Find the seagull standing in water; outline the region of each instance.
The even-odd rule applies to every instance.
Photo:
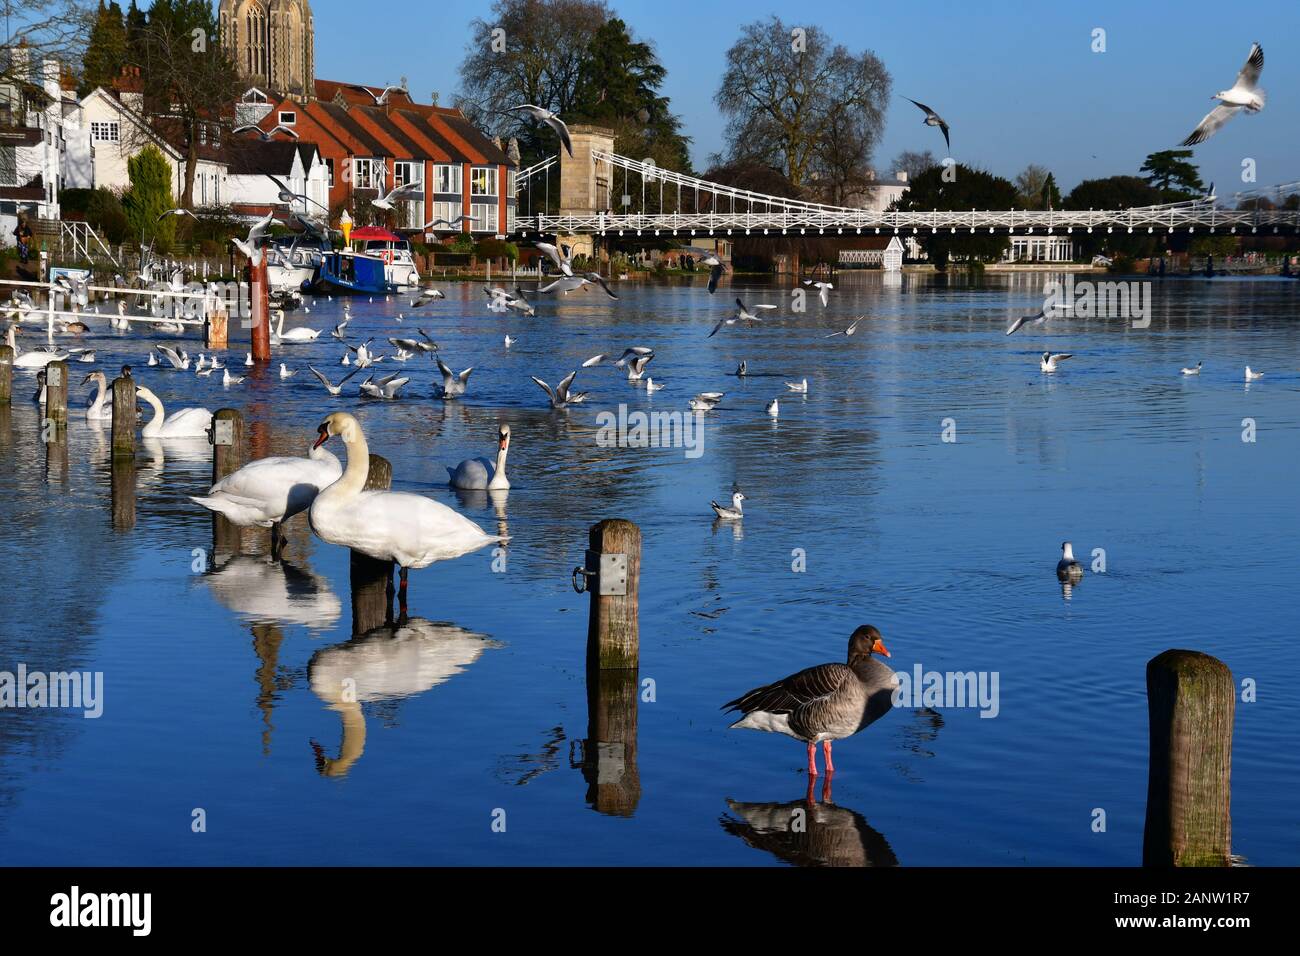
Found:
[[[917,101],[911,99],[907,97],[902,97],[921,109],[926,115],[923,125],[939,127],[944,135],[946,147],[950,150],[949,127],[947,123],[933,110],[929,107]]]
[[[1042,354],[1040,362],[1040,370],[1043,372],[1056,372],[1059,362],[1072,358],[1072,353],[1052,353],[1044,351]]]
[[[1199,360],[1195,367],[1185,367],[1181,369],[1181,375],[1188,376],[1199,375],[1202,369],[1203,362]]]
[[[1245,372],[1245,381],[1249,382],[1250,381],[1257,380],[1263,377],[1265,373],[1252,371],[1250,367],[1246,365]]]
[[[1246,62],[1239,73],[1232,88],[1217,93],[1211,98],[1221,101],[1201,121],[1196,128],[1180,145],[1184,147],[1197,145],[1210,137],[1230,119],[1243,109],[1250,113],[1258,113],[1265,106],[1265,92],[1257,86],[1264,63],[1262,47],[1257,43],[1253,43]]]
[[[523,112],[535,120],[543,122],[556,132],[562,144],[570,156],[574,156],[568,128],[556,113],[532,104],[525,104],[510,108],[506,112]]]
[[[786,382],[785,384],[787,388],[793,392],[797,393],[808,394],[808,383],[806,377],[800,382]]]

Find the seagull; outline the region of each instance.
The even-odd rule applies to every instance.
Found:
[[[292,370],[288,369],[285,363],[280,363],[280,377],[282,380],[290,378],[297,374],[297,370]]]
[[[463,214],[451,220],[440,218],[436,218],[424,224],[421,229],[427,231],[439,225],[445,225],[449,227],[457,227],[463,223],[468,222],[476,225],[479,219]]]
[[[1049,317],[1045,309],[1040,308],[1038,312],[1032,315],[1017,317],[1007,329],[1005,334],[1009,336],[1013,334],[1027,324],[1041,325],[1045,323]]]
[[[554,244],[539,242],[534,246],[551,259],[564,276],[571,277],[575,275],[572,269],[571,252],[569,245],[561,245],[559,251]]]
[[[340,396],[342,387],[360,369],[355,369],[342,379],[337,386],[331,383],[327,377],[314,367],[309,365],[308,368],[326,388],[330,395],[335,396]]]
[[[1042,355],[1040,363],[1040,370],[1044,372],[1056,372],[1059,362],[1072,358],[1072,353],[1052,353],[1044,351]]]
[[[222,380],[223,386],[228,387],[231,385],[240,384],[245,380],[245,376],[231,376],[228,368],[223,371],[223,378]]]
[[[360,385],[360,393],[363,397],[386,400],[394,400],[399,397],[400,390],[410,381],[409,377],[398,377],[400,372],[395,372],[376,381],[369,378]]]
[[[710,502],[711,506],[718,518],[729,520],[738,520],[743,518],[743,511],[741,501],[746,500],[744,495],[741,492],[737,491],[732,494],[732,507],[727,507],[719,504],[715,501]]]
[[[350,318],[345,318],[342,322],[338,323],[331,332],[331,336],[340,341],[345,341],[345,330],[350,321]]]
[[[262,142],[270,142],[276,133],[283,132],[289,135],[296,140],[299,138],[297,132],[293,129],[282,124],[278,124],[268,131],[265,131],[256,125],[250,124],[246,124],[234,128],[233,132],[237,134],[250,131],[256,133]]]
[[[437,299],[445,298],[445,294],[440,290],[430,285],[421,288],[419,295],[409,303],[412,308],[420,308]]]
[[[1203,362],[1199,360],[1195,367],[1185,367],[1181,369],[1182,375],[1186,376],[1199,375],[1202,369]]]
[[[950,150],[949,127],[947,123],[936,113],[929,107],[917,101],[911,99],[907,97],[903,97],[926,113],[926,117],[922,124],[929,126],[936,126],[940,128],[945,138],[946,147]]]
[[[1265,92],[1256,86],[1264,64],[1263,48],[1257,42],[1252,45],[1246,61],[1239,73],[1232,88],[1218,92],[1211,98],[1221,101],[1201,121],[1195,129],[1180,145],[1184,147],[1197,145],[1210,137],[1240,110],[1244,108],[1250,113],[1258,113],[1265,106]]]
[[[390,94],[394,92],[407,92],[406,86],[397,85],[389,85],[385,86],[380,94],[376,94],[369,88],[361,85],[349,84],[349,88],[358,91],[363,92],[370,96],[373,101],[373,106],[381,106],[386,104]]]
[[[710,411],[718,405],[723,393],[702,393],[689,400],[689,407],[695,411]]]
[[[1083,569],[1074,556],[1071,542],[1067,541],[1062,543],[1062,556],[1057,565],[1056,573],[1059,580],[1077,583],[1083,576]]]
[[[767,414],[774,419],[778,417],[779,413],[779,405],[778,401],[775,397],[767,404],[766,409]]]
[[[246,358],[244,364],[247,367],[251,367],[255,364],[251,354],[251,352],[246,353]]]
[[[829,338],[839,336],[850,336],[854,335],[860,323],[866,316],[861,316],[852,323],[847,329],[824,336],[824,338]]]
[[[428,354],[438,351],[438,345],[421,329],[417,329],[424,341],[416,339],[391,337],[387,340],[396,348],[408,353],[421,353]]]
[[[176,216],[187,215],[198,221],[198,217],[189,209],[179,207],[166,210],[157,217],[156,222],[160,222],[169,216]]]
[[[570,389],[577,374],[576,369],[567,376],[553,389],[544,381],[534,376],[530,376],[535,383],[545,391],[550,399],[551,407],[557,409],[562,409],[571,404],[578,404],[587,398],[588,393],[584,392],[571,393]]]
[[[710,267],[710,277],[707,287],[707,291],[711,294],[715,293],[719,280],[727,268],[725,265],[714,252],[710,252],[700,258],[699,262]]]
[[[204,369],[196,368],[196,375],[200,377],[207,377],[214,373],[217,369],[215,367],[211,367]]]
[[[817,289],[821,303],[824,307],[828,304],[829,298],[828,293],[835,287],[830,283],[811,280],[804,280],[803,284]]]
[[[760,317],[750,312],[740,298],[736,299],[737,308],[736,312],[720,320],[713,328],[707,337],[712,337],[724,326],[734,325],[738,321],[759,322],[763,321]],[[769,304],[759,304],[753,307],[757,310],[774,310],[777,306]]]
[[[473,370],[472,366],[457,374],[440,359],[436,358],[437,364],[443,378],[443,384],[437,387],[439,390],[437,396],[445,400],[459,397],[465,394],[469,377]]]
[[[1246,365],[1245,372],[1245,381],[1249,382],[1250,381],[1259,379],[1263,377],[1265,373],[1252,371],[1250,367]]]
[[[423,188],[422,183],[414,182],[395,187],[382,197],[371,200],[371,205],[381,209],[391,211],[395,209],[394,202],[405,199],[416,198],[416,194],[422,192]]]
[[[148,358],[147,365],[151,367],[159,365],[155,353],[151,350],[149,353]]]
[[[181,370],[188,370],[190,367],[190,358],[187,353],[177,351],[169,346],[161,345],[154,346],[172,366],[173,368]]]
[[[529,317],[535,316],[535,309],[526,299],[522,289],[516,286],[514,297],[507,297],[504,301],[506,308],[520,312]]]
[[[509,334],[506,334],[504,338],[504,344],[505,348],[509,349],[517,340],[516,338],[512,338]]]
[[[292,205],[295,200],[301,200],[305,203],[311,203],[329,214],[329,208],[301,193],[296,193],[281,180],[272,174],[266,175],[278,188],[278,201]]]
[[[630,383],[641,379],[646,366],[654,357],[653,353],[641,356],[631,361],[627,368],[627,379]]]
[[[805,378],[800,382],[796,383],[788,382],[785,383],[786,387],[793,392],[806,394],[808,391],[808,386],[807,379]]]
[[[525,104],[505,110],[509,112],[523,111],[533,119],[545,123],[553,129],[559,137],[561,142],[572,159],[574,155],[568,129],[564,122],[553,112],[531,104]]]
[[[658,390],[662,390],[665,386],[659,383],[655,383],[652,378],[646,378],[646,388],[647,394],[652,394]]]
[[[624,368],[628,363],[642,358],[653,357],[654,351],[651,347],[627,347],[618,360],[610,362],[611,355],[607,353],[601,353],[591,357],[582,363],[582,367],[589,367],[607,362],[617,368]]]
[[[747,377],[747,361],[742,360],[734,373],[736,377]]]
[[[232,236],[231,241],[250,262],[255,267],[261,263],[262,251],[256,247],[257,240],[265,235],[273,220],[273,214],[268,213],[266,217],[255,222],[251,228],[246,239],[242,240]]]

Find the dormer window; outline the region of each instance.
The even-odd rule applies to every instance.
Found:
[[[296,112],[290,111],[279,111],[278,124],[287,127],[292,127],[296,125]]]

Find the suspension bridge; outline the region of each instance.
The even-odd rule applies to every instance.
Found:
[[[1225,209],[1211,195],[1189,201],[1120,209],[879,211],[811,202],[759,193],[668,170],[614,153],[612,132],[595,127],[573,126],[570,130],[575,155],[558,154],[520,171],[517,176],[515,232],[522,237],[551,234],[614,236],[829,235],[948,233],[986,233],[1167,232],[1249,234],[1294,234],[1300,230],[1300,209]],[[1238,194],[1238,198],[1280,199],[1300,192],[1300,182]],[[552,213],[551,180],[558,176],[558,210]]]

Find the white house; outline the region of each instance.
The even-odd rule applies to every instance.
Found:
[[[892,179],[877,180],[874,172],[870,173],[871,187],[867,197],[858,204],[863,210],[879,212],[887,210],[893,202],[900,198],[910,187],[908,180],[908,173],[904,171],[897,171]]]
[[[1003,258],[1003,262],[1029,262],[1068,263],[1073,261],[1074,253],[1073,239],[1069,235],[1049,234],[1011,235],[1011,244]]]
[[[49,58],[38,64],[30,64],[30,51],[23,45],[8,50],[9,63],[6,80],[0,83],[0,237],[6,245],[13,245],[18,213],[23,212],[30,218],[59,219],[58,190],[61,185],[64,126],[59,63]]]
[[[888,272],[901,272],[904,256],[904,244],[896,234],[887,238],[883,236],[860,240],[860,248],[841,249],[839,255],[839,263],[841,267],[879,267]]]
[[[253,138],[233,140],[226,148],[228,166],[223,200],[238,211],[250,214],[264,214],[273,207],[286,205],[279,200],[279,188],[270,177],[274,176],[296,194],[306,196],[287,205],[291,210],[316,217],[327,216],[329,199],[329,170],[316,145],[291,141],[264,142]]]

